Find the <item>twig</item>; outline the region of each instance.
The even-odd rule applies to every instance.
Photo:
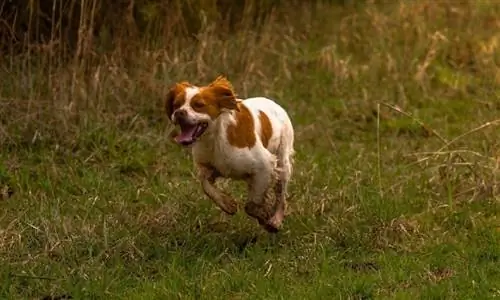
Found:
[[[436,131],[428,126],[420,120],[415,117],[410,113],[404,111],[400,108],[396,106],[390,105],[392,104],[383,103],[379,103],[393,110],[410,118],[419,124],[421,127],[430,132],[437,137],[444,143],[448,143],[449,142]]]
[[[377,104],[377,164],[378,182],[379,194],[381,198],[383,194],[382,190],[381,171],[381,153],[380,134],[380,104],[381,103]]]
[[[418,123],[421,127],[435,135],[436,137],[442,141],[445,145],[436,152],[442,152],[443,149],[447,147],[460,138],[472,132],[470,131],[464,134],[449,141],[438,133],[438,132],[433,129],[429,127],[424,123],[415,117],[410,113],[404,111],[398,107],[390,104],[384,103],[379,103],[402,114],[410,118],[414,121]],[[470,166],[469,165],[469,170],[473,173],[476,178],[480,177],[479,176],[474,169]],[[461,155],[457,153],[456,155],[462,162],[466,162],[466,161]]]
[[[54,277],[42,276],[28,275],[22,274],[10,274],[10,276],[14,277],[30,279],[48,280],[56,280],[58,279]]]
[[[405,155],[408,156],[416,156],[433,155],[437,155],[435,156],[442,155],[456,154],[458,153],[471,154],[471,155],[492,160],[494,160],[493,158],[489,157],[486,156],[480,153],[474,151],[463,149],[459,150],[439,151],[432,151],[416,152]]]
[[[476,132],[485,128],[499,124],[500,124],[500,119],[496,119],[498,120],[491,121],[484,124],[468,131],[454,138],[448,142],[442,147],[438,150],[435,152],[441,152],[452,144],[466,136]]]

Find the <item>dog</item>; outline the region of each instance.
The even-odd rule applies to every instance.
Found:
[[[245,205],[245,212],[258,221],[261,226],[269,232],[278,232],[285,218],[287,188],[292,175],[294,148],[294,129],[288,113],[273,100],[263,97],[254,97],[243,100],[237,98],[232,85],[224,76],[220,76],[208,85],[199,87],[185,81],[173,84],[166,96],[166,114],[173,124],[180,127],[180,133],[175,133],[172,137],[177,143],[190,148],[198,178],[204,192],[221,210],[230,215],[234,215],[238,210],[236,201],[229,195],[217,188],[215,184],[217,178],[227,178],[246,181],[248,188],[248,198]],[[275,199],[273,205],[268,204],[273,195]]]

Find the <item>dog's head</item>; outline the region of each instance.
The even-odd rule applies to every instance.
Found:
[[[190,145],[197,141],[205,132],[213,126],[216,120],[224,111],[233,110],[238,110],[237,100],[231,84],[225,77],[219,76],[213,82],[206,86],[200,87],[195,86],[187,82],[176,83],[169,91],[166,98],[166,112],[168,117],[174,124],[179,125],[181,132],[175,137],[175,141],[185,146]]]

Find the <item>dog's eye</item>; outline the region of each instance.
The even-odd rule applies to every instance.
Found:
[[[195,108],[201,108],[205,106],[205,104],[203,102],[199,101],[195,102],[193,104],[194,109]]]

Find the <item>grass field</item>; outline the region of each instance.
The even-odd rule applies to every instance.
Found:
[[[437,1],[425,0],[353,5],[316,4],[313,8],[280,7],[257,27],[224,35],[208,22],[194,41],[184,37],[168,40],[150,38],[129,57],[117,50],[110,53],[97,49],[92,59],[79,58],[67,66],[50,53],[40,52],[2,59],[0,95],[0,299],[37,299],[65,294],[80,299],[500,299],[500,208],[498,183],[500,157],[499,126],[500,100],[500,5],[494,1]],[[267,234],[241,211],[232,218],[224,217],[204,195],[194,177],[189,153],[167,139],[171,127],[164,116],[162,96],[173,81],[188,80],[199,85],[210,82],[219,74],[226,74],[241,97],[262,95],[274,98],[289,111],[296,130],[295,172],[290,189],[289,212],[282,231],[276,235]],[[224,186],[241,200],[245,195],[241,182]]]

